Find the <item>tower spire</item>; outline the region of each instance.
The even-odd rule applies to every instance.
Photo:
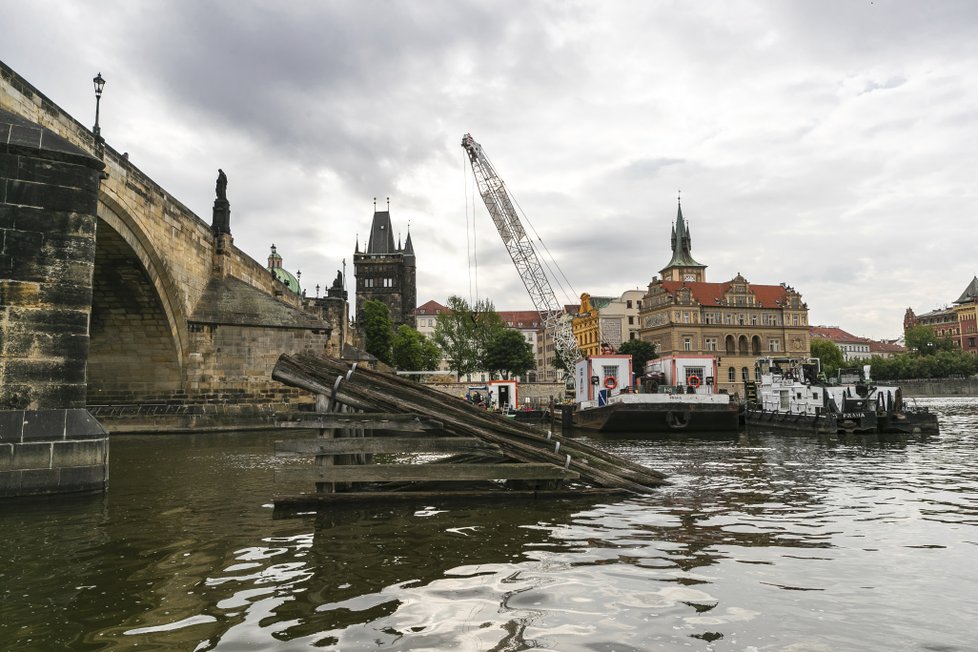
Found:
[[[681,201],[681,194],[677,198],[677,216],[671,230],[671,240],[672,258],[666,267],[660,271],[664,280],[690,280],[705,281],[705,266],[699,263],[691,255],[691,236],[682,212]]]

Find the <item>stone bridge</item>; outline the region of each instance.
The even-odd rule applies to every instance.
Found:
[[[270,380],[270,372],[280,353],[317,352],[337,354],[346,338],[347,310],[343,288],[331,288],[328,298],[306,299],[292,292],[261,264],[233,246],[229,203],[218,188],[211,224],[203,220],[0,61],[0,267],[0,410],[19,412],[27,424],[35,411],[89,409],[101,420],[121,412],[101,406],[156,406],[141,414],[224,415],[234,406],[260,411],[298,399],[294,391]],[[24,443],[29,426],[5,430],[0,412],[0,472],[7,452],[2,443]],[[179,406],[179,410],[163,410],[159,406]]]

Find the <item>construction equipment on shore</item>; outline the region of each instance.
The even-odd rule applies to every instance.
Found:
[[[326,504],[353,503],[433,497],[476,498],[508,498],[573,497],[627,493],[647,493],[666,482],[663,474],[581,442],[533,428],[416,382],[335,359],[308,355],[281,355],[271,377],[287,385],[316,394],[316,412],[298,412],[280,418],[278,426],[319,430],[316,439],[277,442],[276,453],[315,455],[315,465],[276,471],[276,479],[304,478],[315,484],[315,493],[275,498],[275,507],[294,508]],[[397,456],[442,452],[449,455],[431,461],[396,463]]]
[[[502,180],[486,156],[481,146],[470,134],[465,134],[461,143],[467,154],[481,195],[494,224],[544,325],[545,330],[553,340],[556,354],[563,363],[566,370],[573,370],[575,363],[583,356],[573,332],[570,318],[559,302],[534,246],[527,233]]]

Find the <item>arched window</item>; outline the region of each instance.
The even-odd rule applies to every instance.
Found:
[[[747,337],[744,335],[740,335],[738,343],[739,353],[746,356],[749,352],[749,346]]]
[[[748,381],[749,379],[749,371],[747,367],[745,366],[746,367],[742,367],[741,374],[743,382],[744,381]]]
[[[736,371],[734,367],[729,367],[728,370],[728,381],[731,382],[735,382],[736,380]]]
[[[736,354],[736,342],[734,336],[728,334],[725,339],[725,349],[727,354]]]
[[[753,355],[761,355],[761,340],[759,336],[755,335],[751,339],[751,351]]]

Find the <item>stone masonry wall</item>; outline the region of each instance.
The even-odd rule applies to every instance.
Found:
[[[99,491],[104,489],[108,480],[108,440],[106,432],[94,418],[84,409],[56,410],[22,410],[0,411],[0,498],[45,494]]]
[[[89,345],[88,330],[95,248],[95,204],[100,164],[63,142],[50,137],[46,132],[5,112],[0,114],[0,280],[0,409],[84,408],[86,397],[86,365]]]

